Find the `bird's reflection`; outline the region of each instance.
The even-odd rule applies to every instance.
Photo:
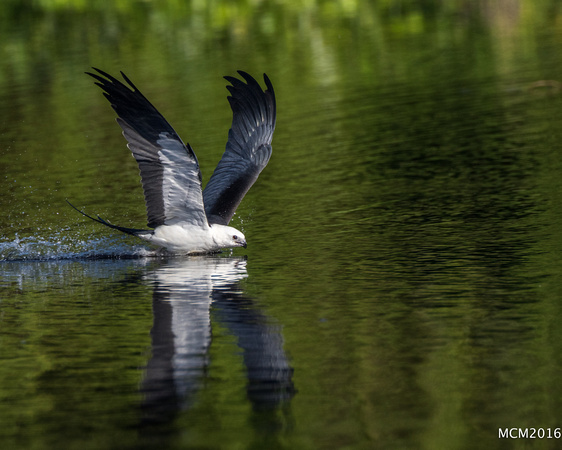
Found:
[[[218,320],[237,340],[238,345],[242,350],[248,378],[247,393],[254,410],[274,410],[287,404],[295,393],[292,378],[292,369],[283,348],[283,338],[280,327],[262,311],[257,308],[251,299],[245,296],[239,285],[240,280],[247,277],[246,263],[243,259],[199,257],[166,261],[154,270],[148,272],[147,276],[154,284],[153,302],[152,355],[148,362],[141,388],[143,394],[143,424],[169,423],[178,412],[190,407],[194,399],[194,394],[202,387],[209,364],[209,350],[211,343],[211,308],[213,312],[213,320]]]

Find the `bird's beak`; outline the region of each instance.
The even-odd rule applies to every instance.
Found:
[[[245,240],[242,245],[242,247],[246,249],[247,248],[247,244]]]

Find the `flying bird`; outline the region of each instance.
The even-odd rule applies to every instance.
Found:
[[[117,226],[97,216],[95,219],[68,202],[75,209],[85,216],[106,226],[137,237],[175,253],[188,254],[210,253],[219,251],[224,248],[246,247],[246,239],[242,232],[228,225],[235,211],[246,193],[254,183],[270,159],[272,152],[271,142],[276,122],[276,101],[273,87],[267,75],[263,75],[267,89],[263,90],[255,79],[246,72],[237,71],[243,80],[228,76],[223,77],[231,84],[226,87],[230,93],[228,98],[233,114],[232,124],[228,134],[226,149],[204,190],[197,157],[189,144],[185,144],[167,121],[136,87],[122,71],[121,75],[128,86],[112,76],[94,67],[95,73],[85,72],[95,79],[118,116],[116,120],[122,129],[127,144],[138,164],[145,198],[149,229],[136,229]]]

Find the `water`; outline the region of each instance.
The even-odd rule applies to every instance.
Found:
[[[333,2],[287,5],[258,2],[228,5],[89,2],[2,3],[1,9],[0,111],[0,441],[5,448],[525,448],[558,448],[558,439],[513,440],[499,439],[499,428],[562,427],[561,345],[562,163],[560,21],[562,12],[555,1],[505,1],[488,5],[466,2]],[[223,76],[240,69],[270,76],[277,94],[278,118],[271,162],[245,198],[232,222],[248,237],[248,248],[196,259],[167,256],[79,216],[64,200],[126,227],[143,228],[146,218],[136,163],[127,150],[109,105],[84,72],[92,65],[114,74],[122,69],[195,149],[206,181],[222,154],[231,118]]]

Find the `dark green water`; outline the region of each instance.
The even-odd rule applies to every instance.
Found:
[[[92,2],[4,1],[0,6],[0,443],[2,448],[69,449],[129,448],[446,449],[559,448],[561,439],[499,439],[499,428],[562,428],[562,213],[562,8],[557,1],[442,2],[364,1],[307,2],[290,6],[279,2]],[[196,151],[206,181],[224,149],[231,118],[223,76],[242,70],[271,77],[277,95],[278,117],[271,161],[240,207],[232,223],[243,230],[250,246],[215,257],[151,258],[142,243],[86,221],[66,204],[65,199],[124,226],[144,227],[146,218],[138,171],[106,101],[84,72],[91,66],[127,74]]]

